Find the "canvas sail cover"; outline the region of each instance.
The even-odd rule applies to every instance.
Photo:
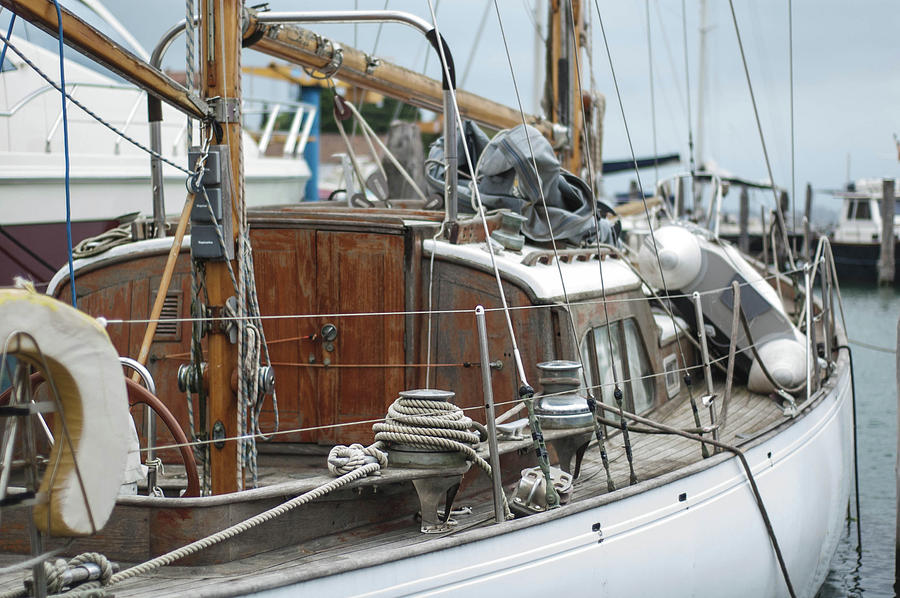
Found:
[[[532,242],[547,242],[551,240],[551,230],[558,241],[563,240],[576,245],[594,242],[596,229],[592,191],[580,178],[562,168],[548,140],[535,128],[525,125],[501,131],[491,139],[474,123],[466,120],[458,151],[459,184],[458,195],[458,213],[476,213],[476,201],[473,195],[473,184],[476,180],[482,201],[487,210],[508,209],[527,217],[521,232]],[[431,192],[442,194],[444,185],[444,140],[442,136],[432,144],[425,166],[427,183]],[[615,243],[613,228],[605,218],[600,218],[600,243]],[[475,169],[474,177],[467,167],[462,142],[467,144]],[[597,201],[599,216],[615,212],[603,202]]]

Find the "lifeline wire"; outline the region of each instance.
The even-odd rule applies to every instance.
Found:
[[[327,424],[281,430],[265,434],[260,433],[230,436],[223,438],[191,441],[186,443],[177,443],[156,446],[153,450],[159,451],[163,450],[178,449],[184,447],[197,447],[206,446],[219,442],[226,442],[254,438],[266,440],[272,437],[300,433],[343,428],[383,422],[386,418],[376,418],[335,424]],[[665,376],[665,373],[652,373],[621,380],[625,383],[631,383]],[[695,365],[674,369],[669,372],[678,374],[700,369],[703,365]],[[606,382],[588,386],[586,390],[593,391],[605,388],[612,387],[615,383]],[[496,407],[523,403],[522,398],[495,402]],[[728,354],[710,360],[710,365],[715,365],[722,368],[721,363],[728,360]],[[753,347],[749,346],[735,351],[735,355],[744,354],[752,352]],[[464,411],[482,410],[484,406],[478,405],[472,407],[460,408]],[[561,396],[566,393],[562,391],[558,393],[549,393],[542,396],[548,397]],[[149,448],[139,448],[129,452],[148,452]],[[628,417],[627,411],[624,417]]]
[[[470,314],[472,309],[448,309],[446,310],[417,310],[390,312],[365,312],[305,314],[290,314],[257,316],[252,319],[270,320],[279,319],[301,319],[325,317],[335,318],[354,317],[397,317],[414,315],[443,314]],[[171,323],[180,322],[202,321],[207,322],[222,322],[237,321],[243,318],[236,316],[224,316],[220,317],[177,318],[139,319],[109,319],[105,321],[109,325],[127,325],[166,321]],[[542,304],[538,305],[508,306],[509,311],[524,311],[542,309],[551,309],[556,306],[552,304]],[[610,304],[639,302],[646,301],[646,297],[626,297],[607,299]],[[742,287],[758,282],[763,282],[777,278],[772,274],[771,276],[752,279],[741,283]],[[702,296],[713,295],[728,290],[730,286],[697,292]],[[602,300],[571,301],[571,305],[588,305],[602,303]],[[689,298],[693,294],[671,294],[665,296],[670,299]],[[485,313],[503,311],[502,307],[495,308],[485,308]],[[795,269],[782,273],[788,276],[803,269]],[[637,273],[633,266],[625,262],[632,271]],[[646,284],[642,278],[640,280]]]

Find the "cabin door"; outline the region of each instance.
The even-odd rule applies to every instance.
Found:
[[[403,236],[394,235],[300,229],[254,231],[254,253],[261,314],[293,316],[263,320],[275,371],[281,431],[341,425],[276,436],[275,441],[333,443],[361,442],[368,445],[372,440],[371,424],[349,425],[353,422],[381,418],[404,385],[404,368],[403,317],[347,314],[381,314],[404,310]],[[268,401],[261,417],[264,433],[274,424],[274,411]]]

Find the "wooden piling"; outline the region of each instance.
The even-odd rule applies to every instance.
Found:
[[[747,186],[742,186],[740,194],[739,229],[739,240],[738,242],[740,250],[745,253],[749,253],[749,234],[748,230],[749,220],[749,194]]]
[[[883,185],[882,200],[880,206],[882,224],[880,253],[879,257],[878,278],[879,285],[884,284],[891,285],[894,281],[895,272],[894,253],[895,249],[894,230],[895,179],[883,179]]]
[[[395,121],[391,123],[386,144],[389,150],[412,177],[421,190],[425,190],[424,169],[424,149],[419,129],[415,124],[402,121]],[[388,197],[392,199],[404,199],[417,197],[415,190],[404,178],[400,176],[397,167],[385,157],[382,161],[388,180]]]

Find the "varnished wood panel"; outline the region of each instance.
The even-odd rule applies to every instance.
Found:
[[[311,368],[307,367],[309,356],[315,354],[317,341],[313,336],[317,331],[315,319],[289,316],[313,314],[316,303],[316,256],[315,231],[302,229],[254,231],[250,238],[254,244],[254,259],[257,289],[261,316],[288,316],[283,318],[263,319],[263,325],[269,345],[270,357],[275,364],[276,386],[278,401],[279,429],[284,431],[319,425],[316,376]],[[274,410],[269,397],[261,414],[261,428],[265,431],[274,429]],[[316,433],[302,433],[280,434],[272,439],[277,442],[292,441],[315,441]]]
[[[505,412],[518,397],[519,384],[512,345],[503,311],[492,311],[502,306],[494,276],[488,273],[467,269],[455,264],[439,262],[435,264],[434,302],[435,310],[441,312],[432,316],[432,363],[447,365],[433,368],[430,386],[457,392],[456,403],[463,408],[481,407],[484,403],[480,367],[480,352],[474,310],[477,305],[483,305],[487,311],[486,320],[490,360],[502,362],[501,369],[491,371],[494,399],[498,404],[498,413]],[[550,308],[511,310],[511,317],[529,384],[537,390],[538,386],[536,363],[561,357],[552,322],[553,315]],[[503,288],[510,307],[531,306],[531,301],[520,288],[505,282]],[[427,318],[423,315],[420,320],[422,352],[418,361],[426,362]],[[484,410],[475,408],[466,413],[474,419],[484,422]],[[418,376],[419,386],[425,387],[424,369]],[[460,313],[446,313],[454,310],[468,310]],[[429,306],[423,305],[420,309],[427,310]],[[422,297],[427,297],[427,287]]]
[[[384,417],[389,405],[404,386],[404,350],[404,318],[400,315],[374,315],[366,316],[321,317],[319,326],[332,323],[339,331],[330,352],[324,342],[319,344],[319,399],[323,413],[331,413],[331,422],[342,424]],[[404,308],[403,236],[320,231],[317,235],[317,287],[318,293],[317,312],[321,314],[378,314],[402,312]],[[371,423],[321,431],[319,442],[360,442],[368,445],[372,440]]]

